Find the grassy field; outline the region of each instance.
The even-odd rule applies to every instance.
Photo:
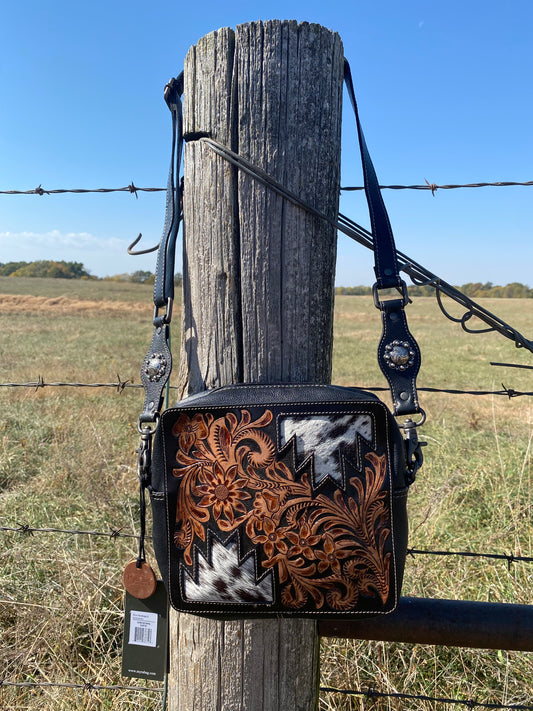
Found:
[[[38,388],[0,387],[0,527],[22,526],[133,533],[137,530],[136,421],[144,399],[140,389],[53,387]],[[2,542],[0,557],[0,680],[23,682],[117,685],[143,682],[121,678],[122,595],[121,573],[125,563],[136,555],[134,538],[0,531]],[[409,495],[410,547],[533,556],[531,445],[533,414],[531,397],[476,396],[420,393],[429,420],[424,429],[426,463]],[[0,383],[55,382],[115,382],[117,377],[138,384],[138,370],[151,338],[151,286],[105,282],[0,278]],[[329,639],[322,642],[322,686],[477,700],[484,703],[533,704],[533,661],[530,654]],[[423,364],[418,384],[423,387],[500,390],[503,384],[518,391],[533,391],[532,371],[490,366],[490,361],[532,364],[531,355],[496,334],[470,336],[441,316],[433,299],[420,298],[409,307],[410,325],[422,348]],[[532,603],[533,564],[449,557],[416,556],[408,560],[403,595],[525,603]],[[374,359],[380,329],[379,316],[368,297],[338,296],[335,309],[334,382],[342,385],[381,386],[384,380]],[[54,687],[0,687],[0,709],[108,710],[161,709],[161,694],[148,690],[87,691]],[[321,695],[321,711],[364,709],[452,709],[452,704]],[[493,300],[482,303],[530,338],[533,334],[533,300]]]

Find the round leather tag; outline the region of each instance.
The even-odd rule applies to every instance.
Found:
[[[140,567],[137,567],[137,562],[135,559],[126,565],[123,575],[123,584],[128,593],[139,599],[145,599],[153,595],[156,589],[157,583],[156,577],[151,567],[145,562],[141,562]]]

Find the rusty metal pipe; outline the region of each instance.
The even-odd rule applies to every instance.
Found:
[[[402,597],[396,610],[389,615],[364,619],[336,620],[321,620],[318,626],[320,636],[348,638],[476,648],[533,651],[533,605],[526,605]]]

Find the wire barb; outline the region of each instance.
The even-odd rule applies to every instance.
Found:
[[[126,387],[130,382],[129,378],[123,381],[118,373],[117,374],[117,381],[116,390],[118,394],[122,394]]]
[[[35,529],[34,529],[27,524],[18,524],[18,529],[13,530],[17,530],[22,533],[26,534],[30,536],[33,536]]]
[[[524,393],[515,390],[511,388],[506,388],[506,387],[502,382],[502,387],[505,393],[508,397],[510,399],[523,395]]]
[[[433,197],[434,196],[438,188],[438,187],[435,183],[431,183],[431,185],[427,179],[424,180],[431,191]]]

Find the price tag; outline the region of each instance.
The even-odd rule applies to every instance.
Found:
[[[126,591],[125,604],[122,667],[123,676],[163,681],[167,671],[168,657],[168,600],[166,590],[162,582],[158,581],[154,594],[147,598],[141,599],[135,597]]]

